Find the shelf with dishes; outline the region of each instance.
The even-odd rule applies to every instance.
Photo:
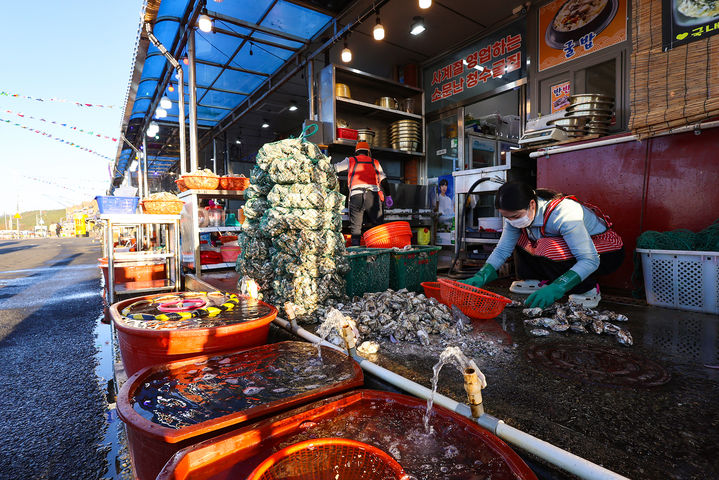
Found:
[[[338,112],[343,111],[351,112],[363,115],[369,115],[381,119],[391,121],[405,119],[411,119],[418,120],[421,124],[422,116],[414,113],[411,113],[396,109],[349,98],[337,97],[336,99]]]

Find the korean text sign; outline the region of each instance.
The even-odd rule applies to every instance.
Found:
[[[543,71],[627,40],[627,0],[554,0],[539,9],[539,51],[538,70]]]
[[[706,38],[719,32],[719,2],[696,0],[662,0],[662,44],[665,51],[681,45]]]
[[[437,110],[463,100],[494,89],[522,78],[526,75],[526,24],[524,18],[458,52],[426,68],[423,73],[423,85],[425,93],[425,112]]]

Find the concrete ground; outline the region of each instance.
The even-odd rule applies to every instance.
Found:
[[[107,407],[104,390],[96,375],[98,346],[95,331],[102,308],[99,271],[96,264],[101,248],[86,238],[43,238],[0,242],[0,479],[99,479],[106,475],[106,455],[109,448],[105,439]]]

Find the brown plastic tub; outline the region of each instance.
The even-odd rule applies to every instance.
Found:
[[[129,448],[136,477],[141,480],[153,480],[171,456],[179,450],[229,431],[258,418],[286,410],[363,385],[362,371],[357,363],[342,353],[322,346],[322,360],[318,359],[316,346],[303,342],[286,341],[222,355],[196,357],[143,369],[131,377],[123,386],[118,396],[117,405],[119,417],[126,423]]]
[[[170,329],[157,330],[141,328],[130,325],[124,321],[121,312],[134,302],[165,296],[164,294],[129,299],[113,304],[110,308],[110,315],[116,328],[123,364],[129,377],[144,367],[198,355],[208,354],[254,347],[266,343],[270,324],[276,317],[278,312],[275,307],[263,302],[257,302],[268,309],[268,314],[254,320],[214,327],[204,328]],[[190,296],[192,292],[180,292]]]
[[[216,480],[243,479],[268,457],[285,447],[313,438],[341,437],[366,443],[391,454],[402,466],[406,473],[420,480],[433,480],[440,478],[451,480],[463,480],[468,478],[519,479],[536,480],[536,476],[514,451],[501,440],[472,421],[454,412],[435,406],[429,423],[436,431],[432,436],[423,435],[422,417],[426,409],[426,401],[405,395],[368,390],[360,390],[324,400],[281,414],[211,440],[183,449],[173,456],[158,476],[156,480]]]

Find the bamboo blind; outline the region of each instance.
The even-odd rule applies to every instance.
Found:
[[[719,116],[719,35],[710,36],[704,39],[680,46],[666,52],[662,52],[662,0],[633,0],[631,72],[630,88],[631,92],[631,109],[630,128],[634,134],[640,138],[650,137],[677,127],[693,124],[711,117]]]

